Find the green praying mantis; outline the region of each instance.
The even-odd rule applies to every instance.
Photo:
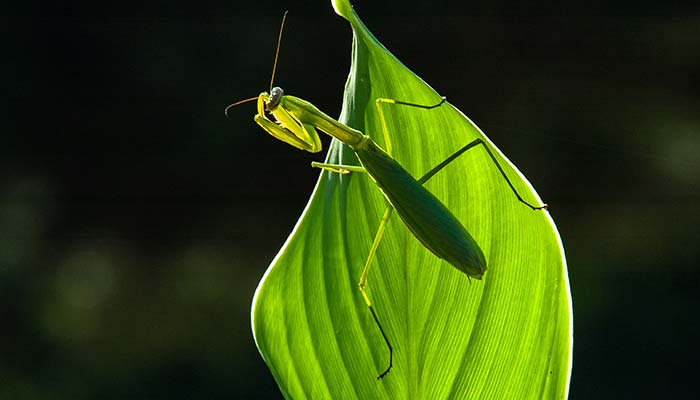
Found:
[[[286,12],[280,29],[269,91],[229,105],[225,110],[226,116],[231,108],[246,102],[257,101],[257,113],[253,119],[261,128],[277,139],[301,150],[316,153],[322,150],[319,130],[342,142],[355,152],[361,166],[328,164],[313,162],[312,166],[340,174],[365,173],[376,185],[387,200],[388,205],[380,221],[358,284],[359,290],[388,349],[389,355],[388,367],[377,376],[378,380],[387,375],[393,366],[393,347],[385,331],[366,291],[368,273],[390,217],[394,210],[412,234],[427,249],[471,278],[481,280],[488,267],[483,251],[464,226],[440,200],[423,186],[431,178],[454,160],[469,150],[481,146],[486,152],[518,200],[533,210],[547,209],[547,204],[533,205],[522,198],[486,143],[480,137],[467,144],[417,179],[404,169],[391,155],[389,144],[385,151],[369,136],[338,121],[321,111],[311,103],[300,98],[284,94],[282,88],[273,86]],[[444,105],[447,99],[443,97],[433,105],[423,105],[386,98],[377,98],[375,103],[386,142],[390,143],[382,106],[389,104],[430,110]]]

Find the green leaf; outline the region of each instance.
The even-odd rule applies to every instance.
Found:
[[[368,278],[368,293],[395,351],[394,368],[382,381],[375,378],[388,364],[388,351],[356,286],[386,203],[376,186],[363,174],[340,175],[323,171],[310,200],[294,230],[262,279],[253,302],[252,321],[256,343],[285,397],[299,399],[454,398],[493,399],[566,398],[571,368],[572,325],[571,300],[562,243],[547,211],[533,211],[518,201],[482,148],[477,147],[464,154],[425,184],[460,220],[480,244],[489,265],[483,280],[476,281],[434,256],[413,237],[396,215],[392,216]],[[383,96],[421,104],[436,104],[441,97],[390,54],[363,25],[346,0],[334,0],[334,9],[351,23],[354,34],[351,71],[346,86],[341,122],[365,132],[386,149],[374,100]],[[431,111],[390,104],[384,107],[394,156],[413,176],[420,176],[477,136],[491,143],[475,125],[453,106],[446,104]],[[542,202],[522,174],[491,144],[492,149],[520,193],[533,204]],[[353,152],[334,140],[327,156],[328,163],[358,164]]]

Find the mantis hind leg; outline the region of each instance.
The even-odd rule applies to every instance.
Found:
[[[480,145],[482,145],[492,161],[508,185],[519,201],[534,210],[546,209],[549,205],[545,204],[538,206],[532,204],[523,199],[516,189],[499,163],[491,150],[481,138],[477,138],[461,148],[454,153],[442,162],[433,168],[417,180],[421,185],[427,181],[446,166],[468,150]]]
[[[540,210],[549,207],[546,203],[540,206],[534,205],[524,200],[510,180],[491,150],[483,139],[478,138],[464,146],[429,171],[417,180],[422,185],[446,166],[468,150],[482,144],[484,149],[518,200],[533,210]],[[413,107],[425,109],[432,109],[440,106],[446,102],[446,97],[443,96],[440,102],[433,105],[423,105],[395,100],[386,98],[377,98],[376,103],[384,137],[388,153],[391,144],[386,123],[382,109],[382,104],[393,104]]]

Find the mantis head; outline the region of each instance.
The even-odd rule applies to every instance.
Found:
[[[265,106],[266,110],[271,112],[279,106],[284,92],[282,88],[276,86],[276,87],[272,88],[269,95],[265,92],[261,93],[261,96],[265,94]]]
[[[277,109],[281,102],[284,95],[284,90],[276,86],[269,91],[271,92],[262,92],[258,95],[257,100],[257,115],[270,119],[265,116],[268,114],[274,115],[276,113]],[[251,100],[256,98],[252,98],[245,101]],[[233,105],[240,104],[240,103],[235,103]]]

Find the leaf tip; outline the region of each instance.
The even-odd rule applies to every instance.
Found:
[[[348,0],[332,0],[332,5],[336,13],[344,18],[349,20],[349,15],[353,13],[352,6]]]

